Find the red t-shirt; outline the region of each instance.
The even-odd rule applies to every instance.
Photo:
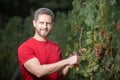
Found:
[[[49,64],[57,62],[61,60],[62,58],[61,54],[61,50],[58,44],[50,40],[45,41],[47,42],[42,42],[37,40],[33,38],[31,38],[29,39],[21,45],[18,49],[18,57],[20,65],[20,67],[22,71],[24,78],[24,80],[59,80],[59,72],[56,72],[50,75],[43,78],[38,78],[34,75],[27,71],[24,66],[23,66],[26,61],[30,59],[35,57],[40,61],[41,65],[45,64]]]

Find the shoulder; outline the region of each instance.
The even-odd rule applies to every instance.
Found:
[[[48,40],[48,43],[54,46],[59,46],[57,47],[61,46],[56,42],[51,40]]]
[[[29,38],[29,39],[23,42],[18,48],[18,50],[20,50],[23,49],[21,50],[28,48],[26,47],[30,47],[30,45],[31,45],[33,41],[32,38]]]
[[[35,57],[33,48],[31,47],[32,45],[31,46],[32,41],[31,38],[27,40],[19,46],[18,51],[18,59],[22,65],[28,60],[34,57]]]

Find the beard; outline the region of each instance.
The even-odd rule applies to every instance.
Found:
[[[36,31],[39,36],[45,38],[49,37],[47,36],[52,32],[46,29],[44,30],[38,30],[40,31],[36,30]]]

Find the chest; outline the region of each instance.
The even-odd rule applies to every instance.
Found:
[[[60,60],[60,52],[56,47],[47,45],[42,45],[38,47],[36,47],[34,53],[35,51],[35,56],[37,57],[41,64],[47,64],[54,63]]]

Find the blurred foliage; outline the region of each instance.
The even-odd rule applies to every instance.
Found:
[[[32,35],[34,29],[33,28],[31,19],[29,17],[27,18],[23,21],[23,19],[19,17],[15,17],[11,18],[9,22],[7,24],[4,29],[0,29],[1,30],[0,33],[1,31],[0,37],[1,35],[0,42],[0,54],[1,52],[0,57],[0,74],[1,72],[0,79],[3,80],[10,80],[12,77],[15,71],[18,67],[17,53],[17,49],[20,44],[25,40]]]
[[[69,29],[70,27],[70,32],[67,42],[68,40],[68,43],[66,51],[66,57],[68,57],[72,52],[78,50],[82,50],[84,47],[86,50],[85,52],[81,52],[81,57],[80,55],[81,61],[78,72],[75,69],[75,67],[71,72],[71,73],[69,77],[72,80],[119,80],[120,78],[120,58],[117,56],[120,56],[120,37],[118,37],[120,33],[120,1],[118,0],[74,0],[73,3],[73,8],[71,12],[70,11],[66,25]]]

